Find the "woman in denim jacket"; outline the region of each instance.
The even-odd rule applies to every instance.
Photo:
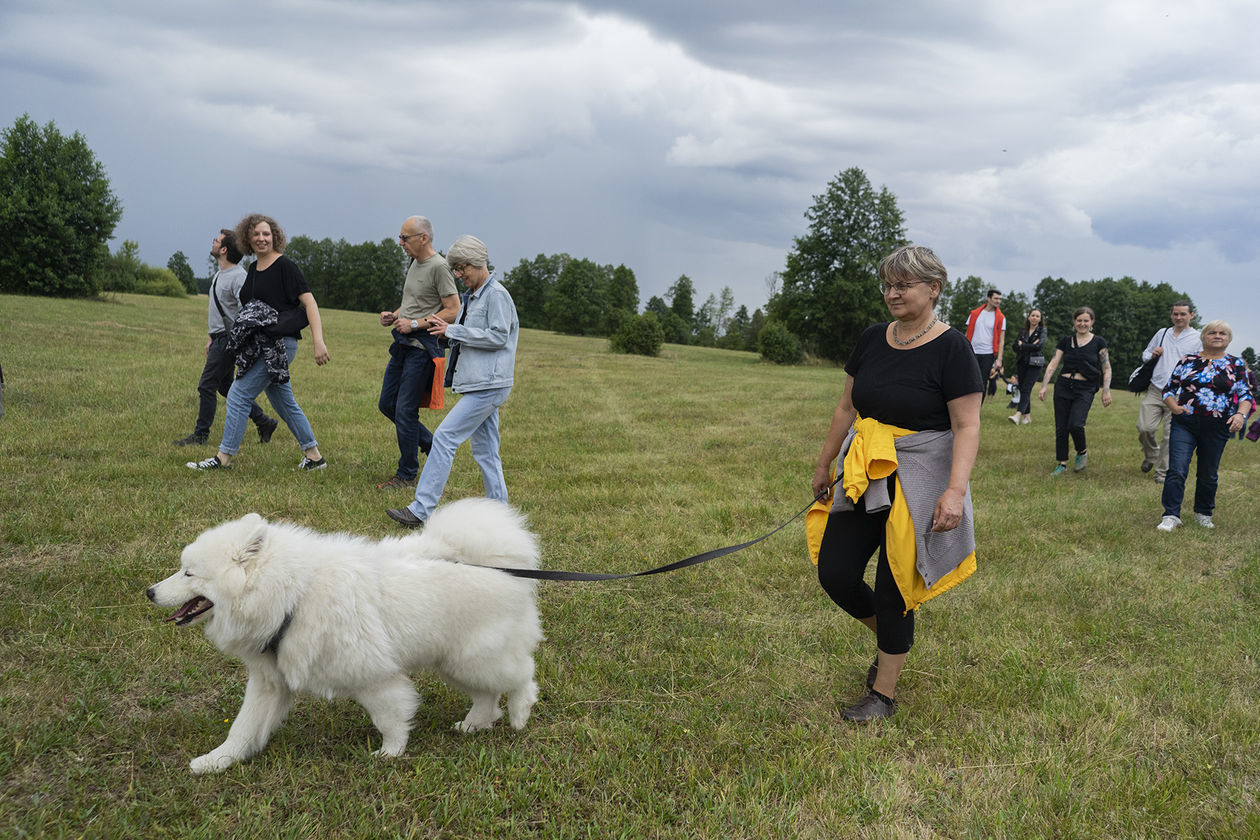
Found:
[[[407,528],[422,526],[439,501],[447,481],[456,450],[465,440],[471,440],[472,454],[481,471],[486,497],[506,502],[508,498],[500,457],[499,408],[508,398],[513,384],[514,363],[520,323],[510,293],[490,274],[487,247],[475,237],[465,235],[456,240],[446,254],[448,264],[467,289],[458,323],[449,324],[435,315],[426,319],[428,334],[449,339],[452,347],[446,381],[461,397],[434,432],[432,446],[419,477],[414,501],[405,508],[386,510],[388,516]]]

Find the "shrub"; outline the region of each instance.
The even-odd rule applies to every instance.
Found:
[[[617,332],[610,339],[610,345],[613,352],[651,356],[658,356],[664,341],[664,332],[656,313],[648,312],[643,314],[628,317]]]
[[[144,265],[137,272],[132,291],[137,294],[177,297],[186,297],[186,292],[184,286],[175,274],[170,269]]]
[[[763,359],[778,364],[796,364],[803,360],[803,352],[800,340],[781,322],[772,320],[767,322],[761,331],[758,340],[758,351]]]

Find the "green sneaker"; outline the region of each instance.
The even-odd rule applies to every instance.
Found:
[[[1067,468],[1065,464],[1058,464],[1052,472],[1050,476],[1059,476],[1064,474],[1067,472]]]
[[[1086,469],[1087,463],[1087,453],[1082,452],[1076,455],[1074,464],[1073,471],[1078,473]]]

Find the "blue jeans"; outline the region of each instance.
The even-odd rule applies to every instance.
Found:
[[[508,399],[511,387],[464,393],[433,433],[431,449],[419,477],[414,501],[407,508],[422,521],[426,521],[436,507],[448,479],[456,450],[465,441],[471,439],[472,454],[481,471],[486,498],[507,502],[508,498],[499,452],[500,441],[498,408]]]
[[[208,436],[216,412],[218,395],[227,396],[233,380],[234,370],[234,357],[226,351],[229,337],[225,332],[210,336],[204,368],[198,384],[199,402],[199,413],[194,429],[194,434],[201,437]],[[256,403],[251,402],[249,417],[255,424],[261,426],[270,419]]]
[[[303,452],[317,446],[311,426],[294,398],[289,381],[282,384],[271,383],[267,373],[265,360],[260,358],[248,370],[234,381],[228,393],[224,433],[219,451],[229,455],[236,455],[247,427],[251,404],[264,390],[274,410],[289,428]],[[284,341],[290,365],[297,355],[298,339],[285,336]]]
[[[419,469],[417,450],[429,453],[434,435],[419,419],[419,407],[428,400],[432,384],[433,365],[427,350],[394,341],[389,348],[390,359],[385,370],[378,406],[379,410],[394,424],[400,455],[396,472],[398,476],[409,481],[415,479]]]
[[[1191,458],[1197,449],[1198,454],[1193,511],[1210,517],[1214,509],[1220,459],[1230,436],[1226,419],[1190,414],[1178,414],[1170,418],[1169,463],[1163,486],[1162,501],[1165,515],[1180,516]]]

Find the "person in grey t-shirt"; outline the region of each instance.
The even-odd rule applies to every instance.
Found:
[[[172,441],[176,446],[203,445],[208,443],[209,432],[215,416],[218,394],[226,397],[234,378],[234,356],[226,350],[233,324],[240,309],[239,293],[247,273],[239,264],[242,258],[232,230],[222,229],[212,241],[211,257],[218,262],[219,268],[210,283],[208,317],[209,336],[205,351],[205,364],[198,384],[199,412],[192,435]],[[268,443],[279,422],[268,415],[253,401],[249,417],[257,426],[260,443]]]

